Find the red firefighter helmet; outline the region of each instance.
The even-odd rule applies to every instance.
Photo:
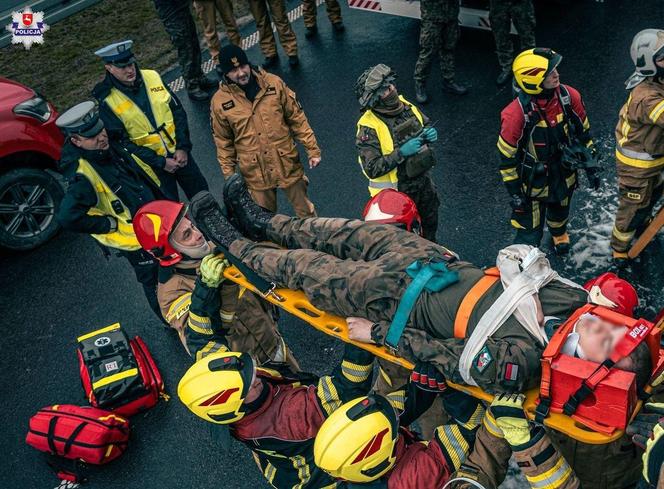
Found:
[[[412,199],[405,194],[392,189],[386,189],[373,196],[367,203],[363,212],[363,219],[368,222],[372,222],[396,225],[405,229],[410,232],[421,234],[421,219],[416,206]]]
[[[620,278],[613,273],[609,272],[600,275],[586,283],[584,287],[589,293],[591,303],[608,307],[622,314],[630,317],[634,317],[634,311],[639,301],[637,293],[633,286],[625,280]]]
[[[185,205],[179,202],[164,200],[156,200],[142,206],[133,217],[133,227],[138,241],[142,248],[157,258],[162,266],[169,266],[179,262],[183,256],[169,243],[169,236],[178,223],[185,212]]]

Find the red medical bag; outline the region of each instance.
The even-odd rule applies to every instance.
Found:
[[[615,325],[627,327],[626,339],[631,352],[640,342],[646,342],[651,352],[653,373],[660,371],[664,365],[664,354],[660,353],[661,331],[648,321],[625,316],[601,306],[589,304],[578,310],[555,332],[542,356],[542,379],[540,389],[540,399],[537,411],[541,421],[548,414],[548,410],[569,415],[579,423],[599,432],[610,434],[617,429],[624,429],[629,422],[639,400],[634,373],[612,368],[609,361],[601,365],[593,362],[562,354],[562,347],[581,315],[589,313]],[[616,350],[622,346],[618,343]]]
[[[108,463],[121,455],[127,447],[130,429],[128,420],[114,413],[104,410],[91,407],[82,407],[71,405],[53,405],[42,409],[30,419],[26,443],[36,449],[57,456],[97,465]]]
[[[166,398],[162,377],[146,345],[139,336],[130,340],[121,328],[119,322],[110,326],[89,333],[78,338],[78,354],[81,378],[86,397],[91,405],[110,410],[120,415],[129,417],[156,405],[160,397]]]

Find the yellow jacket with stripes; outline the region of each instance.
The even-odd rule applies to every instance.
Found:
[[[647,175],[658,173],[664,166],[664,84],[657,82],[652,78],[648,78],[633,89],[619,113],[619,120],[615,131],[616,143],[616,156],[618,163],[633,168],[633,172],[642,173]]]

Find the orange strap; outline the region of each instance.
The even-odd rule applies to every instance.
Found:
[[[484,270],[484,275],[471,289],[464,297],[460,305],[455,318],[454,327],[454,337],[460,339],[465,338],[469,320],[474,309],[477,303],[480,299],[488,290],[492,286],[499,280],[500,276],[499,270],[495,267]]]

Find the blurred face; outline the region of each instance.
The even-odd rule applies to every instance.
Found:
[[[560,78],[557,69],[553,69],[545,79],[542,85],[546,89],[553,89],[557,88],[560,84]]]
[[[382,101],[383,100],[387,99],[395,93],[396,93],[396,87],[392,84],[390,84],[383,92],[380,97]]]
[[[123,84],[127,85],[131,85],[135,82],[137,73],[135,62],[130,64],[124,67],[119,67],[110,63],[105,65],[106,70],[112,75],[119,81]]]
[[[582,318],[576,326],[576,331],[579,335],[579,347],[581,348],[586,359],[593,362],[600,363],[609,358],[618,342],[623,338],[627,328],[625,327],[619,327],[600,319]]]
[[[191,248],[200,247],[207,242],[202,234],[185,215],[180,221],[176,227],[172,232],[170,238],[171,244],[179,251],[186,253],[183,248]],[[182,246],[183,250],[180,249]]]
[[[239,85],[244,86],[248,84],[251,78],[251,68],[249,64],[245,64],[235,68],[226,74],[229,80]]]
[[[249,389],[245,398],[244,403],[250,403],[254,401],[258,398],[262,391],[264,387],[262,381],[257,377],[255,368],[254,371],[251,385]]]
[[[105,129],[102,129],[97,135],[90,137],[84,137],[80,135],[74,134],[70,137],[71,140],[74,145],[85,150],[93,151],[94,150],[107,150],[109,146],[107,133]]]

